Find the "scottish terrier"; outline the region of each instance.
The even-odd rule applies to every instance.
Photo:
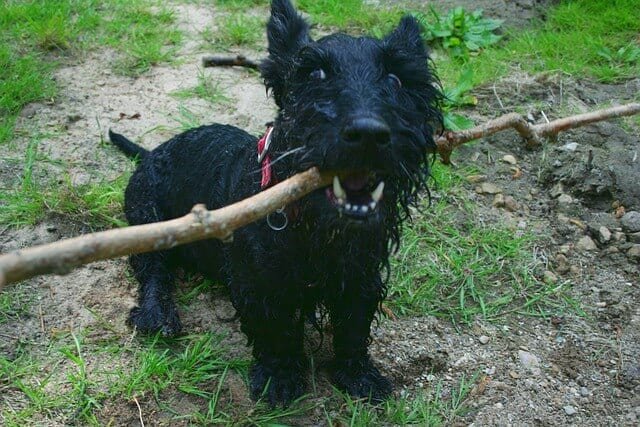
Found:
[[[269,55],[261,64],[260,72],[279,109],[273,125],[261,140],[234,126],[215,124],[185,131],[150,152],[111,131],[110,140],[126,154],[141,159],[124,194],[126,220],[133,225],[172,219],[187,214],[195,204],[205,203],[208,209],[216,209],[251,196],[281,180],[315,166],[322,170],[339,171],[330,186],[316,191],[272,215],[235,232],[232,243],[208,240],[168,250],[130,256],[130,262],[139,284],[139,304],[130,312],[130,322],[138,331],[174,335],[182,329],[172,294],[177,266],[228,284],[231,299],[255,359],[250,370],[250,386],[253,398],[263,397],[272,405],[287,404],[304,393],[308,364],[303,347],[304,321],[321,308],[331,319],[334,355],[329,367],[334,384],[355,397],[380,402],[392,392],[392,385],[373,364],[368,353],[371,324],[386,294],[390,252],[399,245],[401,227],[429,175],[429,155],[435,147],[432,135],[441,118],[439,107],[441,96],[416,19],[408,15],[383,39],[334,34],[313,41],[307,24],[288,0],[273,0],[267,30]]]

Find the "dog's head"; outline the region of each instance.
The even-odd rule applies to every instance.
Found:
[[[429,57],[421,36],[419,23],[411,16],[404,17],[396,28],[382,39],[334,34],[313,41],[309,34],[309,27],[288,0],[274,0],[267,28],[269,57],[261,64],[262,75],[280,110],[274,128],[274,157],[283,156],[280,163],[289,175],[315,166],[336,173],[333,185],[313,194],[304,201],[305,209],[323,218],[323,223],[339,221],[359,228],[384,222],[397,223],[408,211],[408,207],[418,191],[424,188],[428,173],[428,153],[434,150],[433,125],[442,121],[438,106],[441,96],[429,63]]]

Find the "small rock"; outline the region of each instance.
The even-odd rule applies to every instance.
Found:
[[[571,416],[577,413],[577,411],[575,407],[568,405],[566,406],[564,406],[563,409],[566,415]]]
[[[475,184],[480,183],[486,180],[487,177],[484,175],[470,175],[466,177],[466,180],[470,183]]]
[[[67,119],[68,123],[75,123],[83,119],[83,116],[80,114],[71,114],[67,116]]]
[[[509,211],[512,212],[516,212],[518,209],[518,205],[514,198],[510,196],[505,196],[504,199],[504,208]]]
[[[560,253],[558,253],[555,257],[555,269],[558,273],[563,274],[569,271],[570,266],[569,263],[568,259],[564,254]]]
[[[488,343],[490,339],[488,336],[484,335],[483,335],[479,337],[478,340],[483,345]]]
[[[491,183],[485,182],[483,182],[480,186],[476,187],[476,192],[480,194],[495,194],[502,193],[502,189],[496,185]]]
[[[564,188],[562,184],[563,183],[557,183],[550,191],[550,195],[552,198],[556,198],[563,194],[564,194]]]
[[[579,392],[581,396],[586,397],[588,397],[590,394],[589,390],[585,387],[583,387],[585,386],[581,387]]]
[[[611,239],[612,235],[610,231],[607,227],[603,226],[600,226],[598,230],[598,240],[602,243],[608,243]]]
[[[519,350],[518,353],[518,357],[521,365],[535,375],[539,375],[541,372],[540,366],[540,362],[539,358],[535,355],[527,351]]]
[[[583,236],[577,243],[575,248],[581,251],[590,251],[597,250],[597,246],[593,240],[588,236]]]
[[[567,206],[573,203],[574,200],[573,199],[570,195],[566,194],[562,194],[557,198],[559,206]]]
[[[603,252],[604,254],[609,255],[619,253],[620,251],[617,247],[613,246],[608,246]]]
[[[561,151],[573,152],[577,149],[579,144],[574,142],[563,145],[557,149]]]
[[[640,244],[635,244],[627,251],[627,255],[629,258],[636,259],[640,259]]]
[[[493,206],[497,208],[501,208],[505,206],[505,198],[503,194],[501,193],[497,193],[499,194],[496,194],[492,203]]]
[[[564,164],[559,160],[555,160],[552,165],[557,168],[561,167]]]
[[[640,244],[640,232],[636,232],[638,233],[630,233],[628,237],[628,239],[631,243],[635,243]]]
[[[634,211],[630,211],[625,213],[622,217],[620,221],[622,225],[623,230],[629,233],[633,233],[640,232],[640,212]]]
[[[619,231],[615,231],[612,236],[614,241],[619,243],[623,243],[626,242],[626,237],[625,233]]]
[[[506,163],[513,165],[515,165],[517,164],[517,160],[515,157],[515,156],[509,154],[504,156],[503,156],[501,160]]]
[[[546,284],[551,285],[557,283],[558,279],[558,277],[552,272],[548,270],[546,270],[543,275],[543,280]]]

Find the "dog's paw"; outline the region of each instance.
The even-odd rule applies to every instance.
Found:
[[[332,367],[332,375],[335,385],[340,389],[348,393],[355,398],[366,398],[372,403],[377,404],[387,399],[392,392],[393,388],[391,382],[383,376],[368,358],[362,359],[351,359],[339,361],[335,361]]]
[[[250,370],[249,374],[251,393],[254,400],[264,399],[272,408],[281,405],[285,407],[297,398],[303,395],[306,386],[304,369],[302,367],[302,363],[298,361],[292,361],[273,363],[268,363],[256,361]]]
[[[135,307],[130,311],[129,320],[130,325],[136,328],[140,333],[151,334],[161,332],[163,336],[168,337],[177,335],[181,330],[182,326],[175,306],[171,305],[155,305],[151,306]]]

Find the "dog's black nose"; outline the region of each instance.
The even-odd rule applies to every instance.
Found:
[[[341,133],[342,137],[346,142],[356,144],[372,144],[383,145],[389,143],[390,141],[391,132],[389,126],[381,119],[373,117],[360,117],[352,120],[344,127]]]

